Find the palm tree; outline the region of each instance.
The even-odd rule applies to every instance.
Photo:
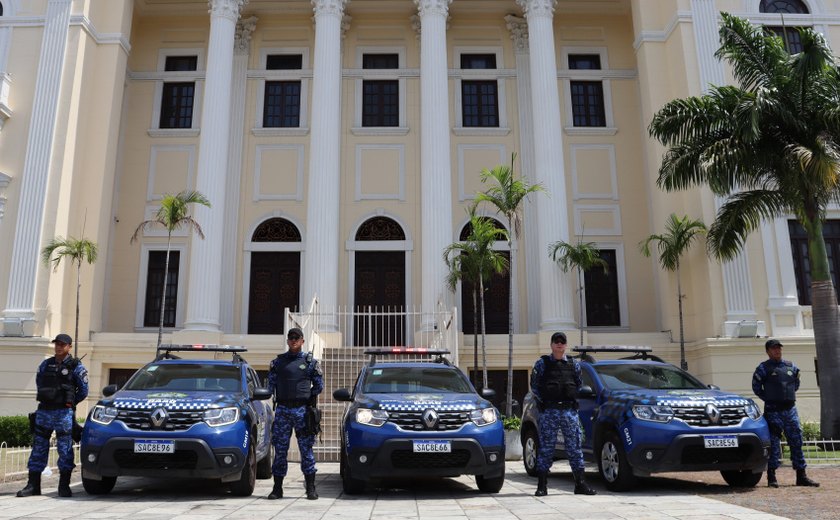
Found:
[[[583,315],[584,273],[595,267],[602,267],[605,273],[610,269],[608,263],[600,257],[600,252],[595,244],[591,242],[583,243],[580,239],[576,246],[562,241],[555,242],[549,246],[551,251],[550,256],[561,268],[566,274],[572,267],[577,270],[579,301],[579,315],[580,345],[583,346]]]
[[[210,208],[210,202],[204,195],[197,191],[184,190],[176,195],[166,194],[162,200],[161,205],[153,219],[143,221],[137,227],[131,239],[132,244],[137,240],[141,232],[150,227],[160,226],[167,230],[167,243],[163,284],[160,307],[160,316],[157,346],[161,345],[167,287],[167,281],[170,256],[171,240],[173,232],[185,226],[190,230],[196,232],[201,239],[205,238],[200,226],[189,213],[190,205],[195,204],[200,204]]]
[[[700,220],[692,220],[686,215],[681,218],[672,213],[666,223],[666,232],[662,234],[653,234],[639,244],[640,250],[645,257],[650,257],[652,253],[650,245],[655,242],[660,264],[666,270],[675,272],[677,280],[680,348],[680,365],[683,370],[687,370],[688,366],[685,356],[684,323],[682,301],[684,297],[681,287],[680,258],[689,248],[695,240],[706,233],[706,225]]]
[[[496,227],[495,222],[491,219],[476,215],[474,206],[468,210],[470,231],[465,241],[452,243],[444,249],[443,257],[450,271],[446,281],[449,289],[454,292],[459,281],[468,281],[472,284],[474,346],[474,375],[478,373],[478,323],[480,314],[483,388],[488,387],[485,337],[486,338],[484,303],[485,282],[489,281],[493,273],[503,273],[508,267],[508,260],[504,255],[494,251],[492,247],[496,241],[507,239],[507,231]]]
[[[720,259],[732,259],[741,250],[748,234],[766,220],[795,216],[807,234],[814,337],[820,371],[821,407],[821,432],[824,437],[840,438],[840,403],[834,393],[840,382],[840,318],[836,293],[831,276],[822,228],[828,204],[840,200],[840,74],[833,53],[823,37],[811,28],[799,28],[802,52],[790,56],[780,38],[766,35],[748,21],[725,13],[720,31],[721,45],[715,56],[729,63],[738,86],[712,87],[707,95],[671,101],[655,115],[648,132],[667,147],[659,172],[658,185],[669,191],[707,184],[714,194],[726,199],[709,231],[709,250]]]
[[[63,258],[76,265],[77,273],[76,298],[74,340],[74,358],[78,354],[77,349],[79,337],[80,293],[80,274],[81,264],[84,260],[87,264],[94,264],[98,256],[98,246],[93,242],[87,239],[77,239],[73,237],[67,237],[57,236],[48,243],[41,251],[42,261],[47,267],[52,262],[53,272],[57,270]]]
[[[481,180],[483,184],[489,181],[493,183],[487,190],[476,195],[475,204],[482,202],[487,202],[494,206],[498,212],[506,218],[509,232],[507,238],[511,259],[511,265],[516,265],[514,259],[515,251],[512,245],[512,239],[519,237],[522,224],[521,209],[522,203],[530,194],[545,190],[541,184],[530,184],[524,179],[517,179],[514,174],[513,166],[516,156],[515,152],[511,157],[511,166],[499,165],[491,170],[483,169],[481,173]],[[512,403],[513,381],[513,293],[512,286],[514,273],[510,274],[509,281],[509,300],[508,304],[509,314],[508,330],[509,340],[506,404],[505,415],[509,417],[513,416]]]

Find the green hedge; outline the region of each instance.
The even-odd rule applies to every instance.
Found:
[[[32,435],[29,428],[29,421],[27,415],[20,415],[18,416],[0,416],[0,443],[5,442],[9,447],[28,446],[32,444]]]

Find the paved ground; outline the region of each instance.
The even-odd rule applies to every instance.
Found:
[[[427,520],[471,519],[492,520],[513,519],[546,520],[585,519],[675,519],[698,520],[725,519],[757,520],[784,518],[694,494],[648,486],[631,493],[615,494],[607,492],[596,475],[590,480],[599,493],[596,497],[572,495],[573,482],[569,473],[552,474],[549,483],[549,497],[534,498],[535,480],[526,476],[520,463],[510,463],[506,483],[499,495],[479,494],[471,477],[427,481],[415,480],[388,483],[394,488],[376,490],[360,496],[347,496],[342,493],[337,464],[319,464],[318,487],[321,498],[315,502],[304,499],[302,475],[295,467],[286,480],[285,499],[273,501],[265,499],[272,486],[271,480],[259,480],[254,496],[245,498],[229,496],[222,486],[209,486],[203,481],[161,481],[133,478],[120,479],[111,495],[95,497],[87,495],[77,481],[73,486],[74,498],[60,500],[55,491],[56,477],[44,479],[44,496],[17,499],[13,493],[22,486],[20,482],[0,485],[0,518],[85,519],[113,519],[128,518],[140,520],[248,518],[261,519],[280,518],[314,520],[323,519],[350,520]],[[559,462],[559,471],[567,471],[568,466]],[[800,518],[808,518],[806,511]]]

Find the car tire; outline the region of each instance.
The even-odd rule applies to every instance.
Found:
[[[252,495],[256,484],[256,468],[257,466],[255,449],[253,443],[251,443],[248,451],[248,455],[239,480],[231,484],[230,488],[233,495],[238,496],[248,496]]]
[[[631,489],[635,484],[637,479],[633,474],[632,469],[627,459],[624,447],[618,436],[615,432],[610,431],[606,433],[605,437],[598,450],[598,462],[599,472],[605,483],[607,488],[611,491],[625,491]]]
[[[482,475],[476,475],[476,483],[479,490],[484,493],[498,493],[503,487],[505,479],[504,469],[499,477],[493,477],[489,478]]]
[[[350,495],[360,494],[364,492],[367,483],[363,480],[353,478],[347,457],[342,447],[340,462],[340,474],[344,493]]]
[[[730,470],[720,472],[723,478],[730,487],[739,488],[746,488],[755,487],[760,481],[764,472],[754,473],[750,470]]]
[[[117,479],[117,477],[102,477],[102,480],[97,480],[82,478],[83,487],[88,494],[93,495],[102,495],[110,493],[114,487]]]
[[[273,445],[269,444],[267,452],[265,456],[257,463],[256,474],[256,479],[268,479],[272,478],[272,468],[274,456]]]
[[[523,435],[523,461],[526,473],[532,477],[538,476],[536,466],[539,447],[539,440],[535,428],[528,428]]]

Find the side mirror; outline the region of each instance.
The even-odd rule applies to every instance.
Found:
[[[117,392],[119,388],[117,384],[113,384],[107,386],[102,389],[102,395],[105,397],[109,397]]]
[[[481,391],[480,395],[484,398],[488,400],[493,400],[496,396],[496,391],[490,388],[483,388]]]
[[[257,400],[264,400],[268,399],[272,397],[272,392],[266,388],[256,388],[253,393],[252,399]]]
[[[594,391],[590,385],[584,385],[580,387],[578,393],[578,397],[585,398],[592,398],[596,395]]]
[[[351,401],[351,394],[347,388],[341,388],[333,391],[333,398],[338,401],[347,402]]]
[[[720,387],[716,385],[712,384],[708,384],[707,387],[712,390],[720,390]]]

